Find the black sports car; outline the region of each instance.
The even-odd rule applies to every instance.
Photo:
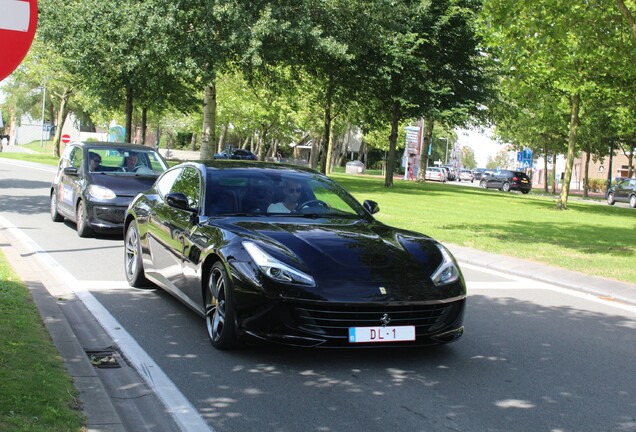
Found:
[[[344,189],[326,176],[309,169],[277,164],[236,161],[199,163],[185,162],[166,171],[151,189],[138,195],[129,206],[125,222],[125,274],[133,287],[146,286],[149,280],[162,287],[204,317],[212,345],[220,349],[232,348],[244,341],[263,340],[298,346],[358,347],[365,346],[427,345],[451,342],[462,336],[466,289],[462,274],[450,252],[441,244],[425,235],[384,225],[372,217],[380,209],[374,201],[358,202]]]
[[[51,219],[55,222],[60,222],[67,218],[77,223],[77,234],[81,237],[91,236],[96,232],[116,231],[121,234],[126,210],[135,195],[151,187],[162,172],[169,168],[159,153],[146,146],[121,143],[75,142],[67,145],[61,157],[56,175],[50,189],[50,209]]]

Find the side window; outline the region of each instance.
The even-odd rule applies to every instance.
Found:
[[[188,198],[189,206],[192,208],[200,208],[201,184],[199,173],[195,168],[190,167],[186,167],[180,174],[174,182],[171,192],[180,192],[185,194]]]
[[[163,197],[170,192],[174,183],[176,179],[181,173],[182,169],[175,169],[168,171],[164,174],[161,177],[157,182],[156,187],[160,195]]]
[[[69,166],[71,166],[70,157],[71,151],[76,147],[70,147],[66,148],[62,155],[60,159],[59,165],[59,169],[61,170]]]
[[[164,196],[169,193],[179,192],[187,195],[190,208],[200,208],[201,184],[199,173],[195,168],[189,167],[181,169],[177,169],[169,171],[161,177],[157,184],[157,188],[160,194]]]
[[[82,167],[83,159],[83,153],[82,148],[78,147],[74,147],[71,151],[69,155],[69,162],[70,166],[77,168],[78,172]]]

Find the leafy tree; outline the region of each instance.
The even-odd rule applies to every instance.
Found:
[[[515,84],[530,87],[543,98],[568,104],[568,139],[564,185],[557,203],[558,208],[566,209],[574,157],[580,146],[578,136],[582,118],[585,112],[585,104],[599,88],[607,83],[605,76],[613,76],[617,63],[622,65],[617,70],[626,71],[627,64],[618,49],[621,43],[623,28],[612,8],[607,8],[605,1],[601,0],[578,4],[574,3],[565,5],[555,0],[532,0],[525,2],[516,2],[505,0],[485,0],[484,14],[491,47]],[[602,58],[610,61],[598,62]]]
[[[445,112],[450,117],[460,111],[469,112],[485,100],[486,75],[479,49],[479,41],[474,28],[475,15],[479,8],[479,2],[459,0],[444,0],[433,2],[415,1],[391,2],[377,1],[375,13],[367,25],[374,30],[373,49],[366,53],[368,77],[366,81],[372,86],[370,91],[377,101],[376,107],[380,107],[383,117],[391,126],[385,186],[392,187],[395,166],[398,129],[401,119],[417,117],[427,114],[427,131],[431,134],[434,119],[442,117]]]
[[[126,115],[126,141],[131,141],[133,109],[135,97],[140,103],[144,111],[152,108],[160,110],[172,103],[178,105],[184,103],[184,95],[191,93],[183,73],[189,69],[180,67],[176,53],[180,34],[175,32],[174,17],[178,16],[178,5],[157,0],[132,1],[116,0],[99,1],[89,0],[49,0],[41,3],[40,33],[44,43],[59,56],[62,69],[76,79],[74,85],[98,99],[106,110],[124,107]],[[69,17],[73,17],[73,25],[61,26],[60,22],[67,22]]]

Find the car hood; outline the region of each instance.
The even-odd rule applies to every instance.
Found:
[[[112,190],[117,196],[124,197],[134,197],[140,192],[150,189],[158,177],[157,175],[132,175],[124,173],[96,173],[91,175],[88,184],[90,184],[102,186]]]
[[[446,288],[443,292],[431,282],[431,274],[441,265],[443,258],[436,241],[426,236],[409,231],[392,228],[376,222],[350,221],[346,220],[338,221],[331,220],[327,223],[257,222],[235,222],[233,228],[242,232],[240,237],[253,236],[257,243],[272,256],[305,272],[315,278],[316,286],[312,289],[300,289],[292,295],[313,299],[344,301],[376,300],[381,301],[426,301],[449,297]],[[456,288],[457,296],[466,292],[462,282]]]

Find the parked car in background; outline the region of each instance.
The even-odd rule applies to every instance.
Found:
[[[450,181],[451,179],[451,172],[448,166],[440,166],[439,168],[443,170],[445,178],[445,181]]]
[[[441,166],[446,169],[447,173],[447,180],[452,181],[454,181],[458,179],[458,173],[456,168],[452,165],[450,165],[446,164],[446,165]]]
[[[508,170],[499,170],[487,175],[482,175],[482,179],[480,181],[480,187],[485,188],[492,188],[499,189],[506,192],[513,190],[519,191],[525,194],[529,193],[532,187],[530,179],[524,172]]]
[[[248,150],[244,149],[235,149],[228,151],[223,151],[219,153],[215,153],[213,156],[214,159],[222,159],[245,160],[258,160],[257,156]]]
[[[446,182],[446,173],[444,169],[439,167],[428,167],[426,170],[425,175],[425,179],[428,180],[438,181],[442,182]]]
[[[50,189],[50,217],[55,222],[61,222],[66,218],[76,223],[78,236],[87,238],[97,232],[122,232],[125,212],[135,195],[151,187],[160,174],[169,167],[160,154],[150,147],[123,143],[101,142],[74,142],[67,145],[60,159],[56,175]]]
[[[473,169],[473,179],[478,181],[481,180],[483,174],[486,170],[486,168],[477,168]]]
[[[460,181],[468,181],[473,182],[474,176],[472,170],[466,169],[462,169],[460,173],[459,180]]]
[[[608,205],[613,205],[617,202],[627,202],[631,208],[636,208],[636,178],[628,179],[630,178],[622,178],[615,183],[608,191],[607,198]]]
[[[391,227],[377,221],[372,215],[379,211],[378,204],[369,200],[360,203],[337,183],[316,171],[273,163],[238,161],[225,162],[215,161],[203,163],[186,162],[171,168],[158,179],[153,188],[138,195],[128,208],[125,227],[124,270],[128,283],[137,288],[154,282],[187,305],[199,315],[210,342],[217,349],[230,349],[248,341],[264,341],[301,347],[338,347],[419,346],[449,343],[458,339],[464,333],[463,320],[466,298],[466,285],[456,261],[444,246],[426,235]],[[182,338],[199,338],[191,329],[183,329]]]

